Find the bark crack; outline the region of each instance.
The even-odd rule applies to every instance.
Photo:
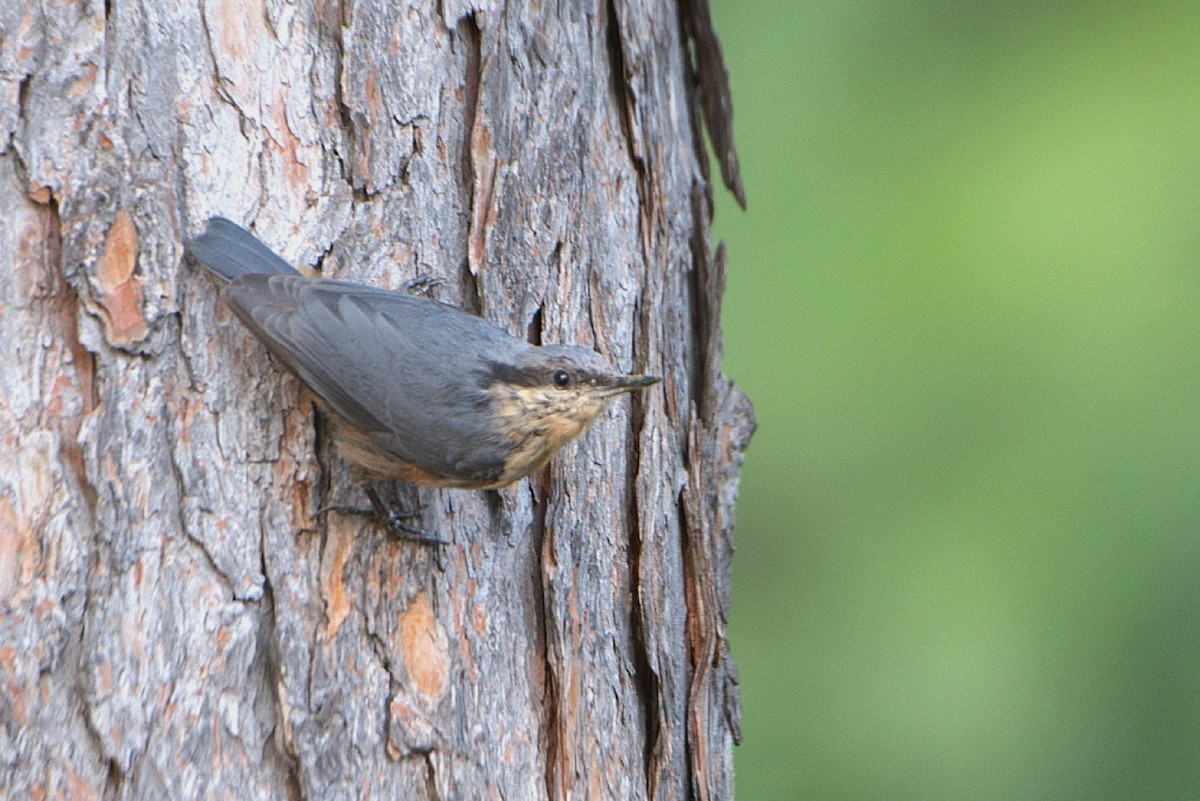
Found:
[[[483,70],[482,55],[482,30],[474,12],[462,17],[455,26],[466,46],[466,67],[464,77],[464,129],[463,134],[462,175],[469,212],[466,220],[467,258],[463,265],[462,285],[463,289],[462,298],[467,310],[482,316],[482,291],[480,274],[486,250],[487,209],[491,206],[495,164],[489,163],[491,156],[491,133],[481,124],[480,91]]]
[[[688,623],[687,629],[693,670],[689,690],[685,730],[688,747],[686,751],[693,792],[700,801],[710,801],[708,743],[707,736],[709,729],[707,692],[715,659],[717,634],[712,616],[715,608],[715,597],[712,591],[712,572],[703,537],[711,522],[704,520],[704,511],[693,507],[703,503],[707,494],[704,489],[690,484],[684,491],[680,518],[683,550],[683,570]],[[700,480],[698,429],[693,425],[690,443],[697,448],[692,454],[692,481]]]
[[[565,767],[560,764],[562,757],[562,711],[559,704],[560,691],[554,643],[558,640],[553,628],[554,617],[551,598],[547,590],[544,577],[553,559],[554,538],[546,524],[547,507],[544,497],[540,498],[535,493],[532,517],[534,544],[540,555],[540,561],[534,573],[534,592],[542,601],[536,607],[541,637],[544,682],[543,689],[543,709],[541,735],[544,743],[545,771],[544,779],[547,799],[559,799],[562,794],[561,775]]]
[[[345,54],[346,44],[345,37],[353,7],[352,3],[342,4],[343,16],[341,24],[335,27],[336,32],[332,39],[332,57],[335,62],[333,70],[339,78],[334,84],[334,99],[341,128],[341,136],[337,139],[343,146],[333,148],[339,164],[341,176],[348,186],[355,203],[368,203],[372,198],[366,187],[365,178],[359,186],[354,166],[358,158],[355,135],[356,125],[353,112],[346,98],[344,86]]]
[[[653,197],[649,174],[650,170],[640,146],[641,135],[640,126],[636,119],[636,102],[635,93],[630,81],[629,65],[616,0],[606,0],[606,14],[607,40],[610,62],[610,83],[630,163],[637,175],[637,184],[639,219],[639,240],[642,246],[644,263],[648,266],[651,262],[650,239],[652,235]]]
[[[260,674],[262,683],[261,696],[270,705],[273,712],[274,726],[270,736],[264,738],[264,749],[270,748],[282,764],[285,777],[294,793],[289,797],[300,797],[299,789],[301,785],[300,765],[291,734],[290,722],[285,717],[289,702],[280,695],[286,692],[280,656],[280,634],[276,617],[276,604],[274,587],[265,566],[267,562],[267,541],[264,531],[259,538],[259,558],[264,566],[262,614],[260,618],[261,638],[266,642],[259,644],[256,663],[261,664]]]
[[[94,521],[99,492],[89,479],[83,447],[78,441],[83,422],[99,405],[99,391],[96,378],[96,354],[86,348],[79,337],[78,322],[78,311],[82,302],[76,288],[67,279],[62,259],[62,227],[57,201],[51,193],[46,203],[45,243],[47,258],[54,266],[52,271],[57,283],[52,295],[56,301],[52,312],[59,318],[64,343],[72,356],[77,389],[83,402],[80,416],[63,420],[49,417],[46,408],[40,411],[39,425],[52,425],[65,426],[61,447],[64,455],[64,460],[73,474],[85,505],[88,518]]]
[[[254,602],[255,598],[244,593],[239,594],[234,579],[226,574],[220,566],[217,556],[190,523],[186,510],[187,493],[184,472],[179,463],[178,443],[173,442],[166,449],[166,457],[170,470],[170,478],[173,483],[178,501],[175,506],[178,531],[201,552],[210,571],[214,574],[231,598],[243,603]],[[165,422],[165,429],[185,428],[187,423],[176,415],[177,407],[164,399],[159,413]],[[256,569],[259,575],[265,577],[265,564],[261,558]],[[176,342],[182,340],[182,327],[177,324],[175,332]],[[176,351],[183,353],[182,345]],[[185,376],[189,376],[189,371],[184,369]]]
[[[640,507],[637,496],[635,479],[627,483],[631,488],[628,503],[630,524],[629,545],[629,563],[631,594],[631,623],[636,647],[633,651],[635,687],[642,706],[645,735],[643,746],[643,760],[648,798],[658,798],[658,778],[663,745],[662,696],[661,680],[651,658],[651,648],[648,633],[648,612],[643,603],[641,587],[643,553],[645,546],[644,533],[640,525]],[[639,460],[631,456],[631,476],[636,478],[639,468]],[[633,454],[639,453],[635,447]]]
[[[433,754],[430,752],[422,754],[426,768],[426,789],[428,794],[428,798],[432,801],[441,801],[441,795],[438,790],[437,782],[436,767],[433,760]]]
[[[124,777],[115,759],[110,758],[106,760],[106,771],[104,785],[102,792],[102,798],[105,801],[114,801],[122,796],[122,788]]]
[[[29,73],[25,73],[18,83],[17,100],[17,118],[21,120],[27,119],[27,108],[30,84],[33,76]],[[12,138],[12,133],[9,138]]]
[[[692,223],[691,251],[692,261],[691,269],[687,271],[688,307],[694,316],[695,324],[690,327],[691,339],[689,372],[690,396],[696,404],[700,419],[706,423],[711,422],[713,377],[720,368],[720,352],[709,348],[720,345],[713,337],[714,326],[719,326],[719,300],[709,295],[711,269],[708,239],[707,193],[701,184],[694,183],[691,191]]]

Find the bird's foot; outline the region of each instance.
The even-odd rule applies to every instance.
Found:
[[[423,510],[423,506],[407,511],[398,511],[387,505],[374,487],[367,485],[366,493],[371,503],[371,507],[360,507],[337,504],[326,505],[315,513],[319,516],[331,511],[336,511],[341,513],[371,517],[398,539],[426,544],[447,544],[447,541],[431,533],[405,522],[405,520],[419,516]]]

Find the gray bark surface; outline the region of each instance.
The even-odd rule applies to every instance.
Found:
[[[739,734],[736,676],[726,637],[733,510],[741,455],[754,426],[748,401],[720,372],[719,308],[726,257],[710,249],[712,202],[702,124],[706,124],[726,185],[741,199],[726,78],[705,0],[543,4],[233,1],[21,0],[0,4],[0,586],[0,797],[16,799],[368,798],[441,799],[723,799],[733,797],[732,747]],[[396,541],[369,520],[318,508],[363,503],[307,394],[218,302],[216,285],[183,259],[182,243],[216,213],[249,225],[290,262],[336,277],[396,288],[421,277],[432,297],[470,309],[520,336],[593,346],[622,369],[665,376],[656,389],[614,404],[591,432],[534,476],[498,493],[388,487],[397,504],[423,507],[419,524],[451,541],[438,549]]]

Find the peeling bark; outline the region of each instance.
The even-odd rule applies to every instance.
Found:
[[[731,798],[739,703],[726,632],[733,512],[741,456],[754,426],[749,403],[720,372],[719,307],[726,257],[709,249],[712,202],[701,125],[707,126],[726,185],[741,199],[726,76],[705,0],[519,6],[456,2],[176,3],[33,1],[0,5],[0,317],[0,436],[6,456],[0,487],[0,798]],[[663,374],[662,387],[614,405],[589,434],[531,478],[498,493],[385,487],[396,504],[423,508],[420,525],[452,543],[436,549],[395,541],[369,521],[322,507],[360,501],[308,395],[218,303],[214,285],[182,261],[182,242],[215,213],[248,223],[287,259],[325,274],[393,288],[412,283],[534,341],[594,346],[622,370]]]

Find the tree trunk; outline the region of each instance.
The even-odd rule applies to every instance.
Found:
[[[725,257],[709,250],[711,199],[700,107],[728,186],[741,197],[731,136],[727,81],[705,0],[513,6],[492,2],[200,2],[30,0],[0,4],[0,401],[0,794],[7,798],[730,799],[733,744],[739,735],[736,677],[725,640],[736,472],[754,423],[747,401],[720,373],[719,309]],[[431,296],[473,310],[519,336],[593,346],[623,370],[663,374],[661,386],[613,405],[589,434],[528,480],[496,493],[391,487],[398,504],[423,504],[420,526],[451,541],[441,548],[396,541],[368,519],[318,509],[329,504],[363,504],[306,393],[219,303],[214,283],[182,259],[182,243],[216,213],[248,224],[288,260],[339,277],[396,289],[419,277]]]

